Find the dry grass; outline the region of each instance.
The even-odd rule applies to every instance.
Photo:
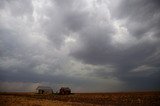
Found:
[[[4,96],[0,96],[0,106],[60,106],[64,105],[65,106],[69,106],[69,104],[58,101],[53,101],[42,99],[41,100],[32,98],[21,97],[17,96],[13,96],[9,95],[8,97],[8,95],[6,96],[2,95]]]
[[[0,106],[96,106],[100,105],[111,106],[150,106],[160,106],[160,92],[133,92],[131,93],[79,93],[68,95],[58,95],[54,94],[52,95],[46,95],[30,93],[1,93],[0,96]]]
[[[76,102],[66,102],[55,100],[40,99],[29,97],[25,97],[31,95],[33,94],[26,94],[26,95],[24,94],[20,96],[19,94],[17,97],[17,93],[15,96],[15,94],[11,95],[13,94],[9,94],[5,95],[4,94],[0,95],[0,106],[93,106],[93,104],[78,103]],[[42,95],[45,96],[49,96],[47,95]],[[96,106],[95,104],[94,106]]]

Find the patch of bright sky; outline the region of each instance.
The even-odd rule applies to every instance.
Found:
[[[115,35],[111,38],[113,38],[112,41],[113,45],[118,46],[119,44],[126,47],[131,47],[129,46],[133,45],[137,43],[136,41],[136,38],[131,35],[130,34],[127,28],[123,26],[122,27],[121,21],[115,20],[113,23],[114,26],[116,31]]]

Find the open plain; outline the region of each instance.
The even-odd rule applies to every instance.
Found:
[[[0,106],[159,106],[160,104],[160,92],[119,92],[117,93],[76,93],[68,95],[49,94],[45,94],[27,93],[0,93]]]

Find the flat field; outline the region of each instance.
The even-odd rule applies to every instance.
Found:
[[[68,95],[49,94],[45,94],[27,93],[0,93],[0,106],[160,106],[160,92],[120,92],[116,93],[76,93]]]

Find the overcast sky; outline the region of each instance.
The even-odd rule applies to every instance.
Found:
[[[37,86],[44,85],[52,87],[55,91],[62,86],[68,86],[75,92],[99,92],[122,91],[160,90],[160,0],[0,0],[0,91],[34,91]]]

